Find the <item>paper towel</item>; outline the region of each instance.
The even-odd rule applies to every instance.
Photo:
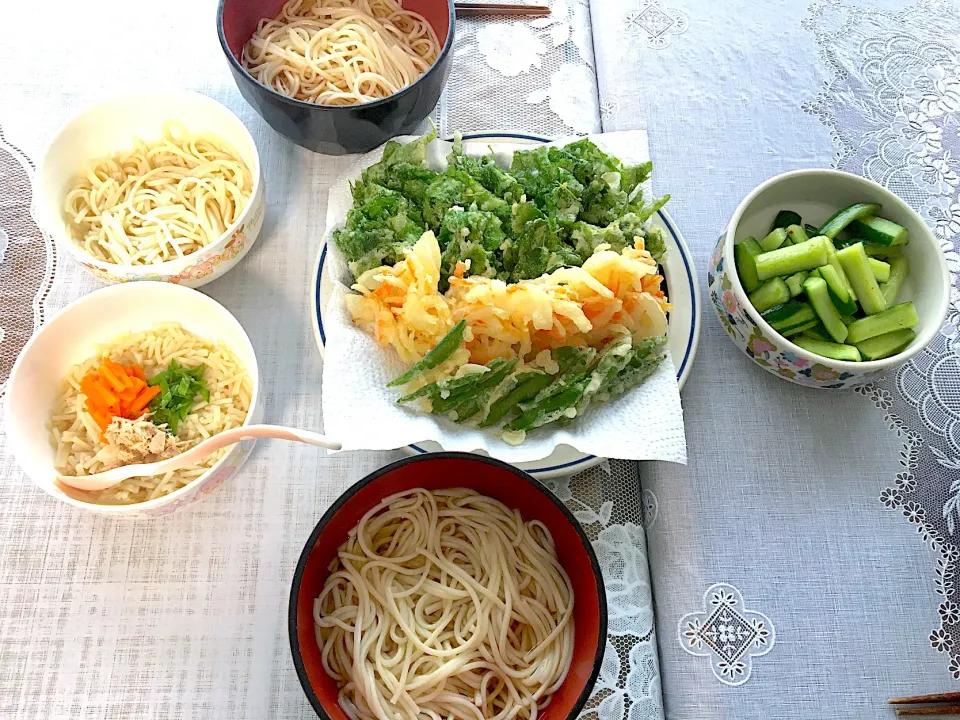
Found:
[[[502,440],[496,428],[481,430],[396,404],[399,389],[386,387],[386,383],[407,368],[390,348],[381,348],[374,338],[354,325],[343,300],[352,280],[345,259],[332,241],[332,230],[343,226],[345,216],[352,204],[349,185],[368,166],[380,159],[382,148],[364,156],[333,185],[329,195],[325,241],[328,245],[329,270],[334,289],[323,311],[326,342],[323,371],[322,400],[325,433],[343,444],[343,450],[374,450],[391,449],[427,440],[437,441],[445,450],[482,451],[507,462],[535,461],[549,456],[558,445],[568,445],[582,452],[602,457],[641,460],[652,459],[686,463],[686,450],[681,403],[674,364],[669,357],[645,383],[608,404],[591,404],[587,412],[566,428],[554,429],[549,426],[530,432],[522,445],[512,446]],[[601,148],[631,165],[646,160],[646,144],[641,133],[624,132],[590,136]],[[513,151],[530,145],[466,141],[463,148],[470,154],[482,155],[493,151],[502,167],[508,167]],[[451,144],[436,140],[428,147],[428,164],[435,170],[444,169]]]

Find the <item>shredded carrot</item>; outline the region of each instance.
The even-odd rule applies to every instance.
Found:
[[[106,361],[100,368],[99,373],[100,377],[110,385],[114,392],[121,394],[128,387],[125,381],[126,373],[116,374]]]
[[[132,412],[142,412],[153,398],[160,393],[161,389],[159,386],[146,386],[131,403],[129,409]]]
[[[100,428],[104,431],[115,417],[135,419],[143,415],[150,401],[160,392],[160,387],[148,387],[143,369],[138,366],[126,366],[104,359],[98,368],[90,371],[81,379],[80,388],[86,398],[85,407]]]
[[[105,430],[112,420],[112,416],[107,412],[95,409],[88,408],[88,410],[102,431]]]
[[[96,398],[102,404],[109,408],[119,405],[120,400],[118,396],[113,393],[99,377],[92,387]]]

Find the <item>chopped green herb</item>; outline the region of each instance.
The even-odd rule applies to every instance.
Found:
[[[205,402],[209,402],[210,393],[203,380],[205,366],[201,364],[193,368],[188,368],[172,359],[167,369],[149,379],[147,383],[151,386],[160,386],[161,392],[149,405],[151,421],[157,426],[165,425],[172,436],[177,434],[180,424],[190,412],[198,396]]]

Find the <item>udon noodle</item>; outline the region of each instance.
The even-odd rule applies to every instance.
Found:
[[[257,30],[246,44],[242,54],[242,64],[257,81],[289,97],[318,104],[337,105],[359,104],[389,96],[410,85],[437,60],[440,46],[431,24],[419,14],[405,10],[397,0],[288,0],[277,18],[261,20]]]
[[[504,720],[508,718],[534,718],[565,680],[572,658],[574,635],[572,584],[557,558],[550,532],[539,521],[527,521],[497,500],[463,488],[430,491],[417,489],[388,497],[367,513],[340,548],[322,592],[313,605],[316,634],[326,672],[338,683],[340,705],[353,720],[431,719]]]
[[[189,255],[218,240],[240,217],[252,194],[253,182],[250,170],[234,149],[219,137],[207,134],[194,135],[179,123],[169,122],[164,125],[162,138],[152,142],[135,139],[133,148],[92,162],[77,179],[64,200],[64,212],[74,238],[92,257],[105,262],[126,265],[146,265],[165,262]]]
[[[243,425],[251,402],[252,382],[242,363],[228,347],[199,338],[175,323],[163,323],[145,331],[125,335],[104,346],[93,357],[69,370],[51,420],[51,439],[56,451],[54,464],[59,474],[80,476],[93,474],[107,469],[100,454],[106,445],[99,427],[85,406],[86,399],[80,387],[82,378],[105,358],[117,363],[140,365],[148,378],[166,369],[172,360],[188,368],[205,365],[204,380],[210,395],[209,401],[197,398],[178,430],[176,438],[186,449],[217,433]],[[198,464],[159,476],[131,478],[103,491],[81,494],[90,502],[102,504],[132,504],[157,498],[179,489],[201,476],[230,449],[225,448]]]

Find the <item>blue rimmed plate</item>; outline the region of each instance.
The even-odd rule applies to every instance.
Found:
[[[651,219],[651,223],[664,228],[667,250],[661,271],[666,280],[668,297],[673,306],[668,321],[668,345],[676,367],[679,386],[683,386],[692,366],[699,340],[701,301],[692,258],[685,242],[669,214],[661,210]],[[569,446],[559,446],[547,457],[536,461],[517,463],[518,467],[542,479],[580,472],[602,461],[599,457],[582,453]],[[328,249],[324,241],[318,252],[313,282],[311,286],[315,340],[322,354],[326,341],[322,312],[333,289],[333,282],[329,276]],[[464,135],[464,141],[484,140],[484,145],[507,144],[540,144],[549,141],[533,136],[500,133]],[[436,442],[428,441],[408,446],[404,449],[413,455],[441,451],[442,447]]]

